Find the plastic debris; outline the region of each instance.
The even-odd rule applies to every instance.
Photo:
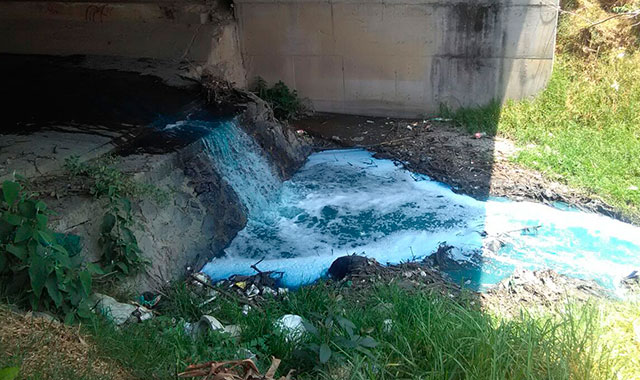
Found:
[[[279,330],[285,334],[286,340],[291,341],[295,341],[300,339],[304,334],[306,330],[303,324],[302,317],[295,315],[291,314],[287,314],[278,319],[275,323],[275,327]]]

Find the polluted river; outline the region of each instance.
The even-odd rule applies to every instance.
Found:
[[[211,128],[212,132],[204,138],[210,158],[225,180],[234,190],[248,211],[248,222],[221,255],[205,265],[202,271],[216,281],[234,274],[252,274],[251,265],[261,260],[260,269],[284,272],[282,281],[285,286],[296,287],[325,276],[330,265],[338,257],[351,254],[363,255],[385,264],[424,259],[442,245],[452,246],[449,256],[460,265],[445,271],[454,281],[476,290],[484,290],[508,276],[517,268],[535,269],[550,268],[570,276],[593,280],[614,291],[621,278],[640,265],[640,228],[601,215],[579,211],[562,204],[551,206],[529,202],[518,202],[493,197],[485,201],[454,193],[448,186],[407,170],[399,163],[373,157],[372,153],[361,149],[327,150],[312,154],[290,180],[282,182],[256,142],[232,120],[219,123],[188,121],[167,125],[167,129]]]

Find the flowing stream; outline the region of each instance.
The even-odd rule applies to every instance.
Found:
[[[528,202],[515,202],[497,198],[483,201],[454,193],[449,187],[407,170],[392,161],[373,158],[371,153],[358,149],[325,151],[311,155],[306,163],[289,181],[281,182],[255,142],[231,121],[222,125],[206,138],[212,160],[249,210],[249,222],[227,248],[224,256],[208,263],[202,270],[214,279],[225,278],[233,274],[252,274],[251,264],[262,258],[260,269],[284,271],[283,283],[288,286],[296,286],[313,281],[325,274],[332,261],[343,255],[355,253],[374,258],[384,264],[424,258],[436,250],[441,242],[454,246],[453,257],[464,264],[448,273],[457,281],[466,282],[471,288],[483,290],[507,276],[518,266],[533,269],[548,267],[568,275],[597,281],[614,290],[621,278],[640,266],[640,228],[604,216]]]

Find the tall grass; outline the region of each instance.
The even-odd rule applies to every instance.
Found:
[[[567,307],[563,313],[543,316],[530,316],[525,313],[516,319],[503,320],[479,310],[476,301],[459,302],[443,295],[410,292],[393,286],[382,286],[355,297],[323,283],[293,291],[285,301],[272,300],[244,316],[240,304],[224,299],[219,300],[218,308],[214,315],[225,324],[233,323],[241,326],[243,331],[238,339],[214,332],[195,340],[187,335],[179,322],[182,316],[169,314],[144,323],[117,329],[97,319],[88,328],[105,356],[114,359],[131,373],[140,378],[171,379],[189,363],[241,358],[248,350],[257,355],[259,366],[266,369],[272,355],[282,359],[281,373],[295,368],[300,379],[332,378],[339,379],[613,379],[623,365],[601,338],[607,334],[603,327],[603,314],[597,305],[575,305]],[[320,320],[330,313],[339,314],[352,321],[361,333],[371,335],[379,344],[372,352],[371,357],[334,345],[332,350],[342,353],[343,360],[322,365],[311,356],[300,355],[299,349],[317,338],[308,335],[298,345],[288,341],[274,327],[274,320],[287,313],[297,314],[312,322]],[[631,347],[626,351],[630,356],[640,352],[637,348]],[[636,369],[626,373],[640,377],[640,371]],[[640,312],[640,308],[633,306],[628,312]],[[629,339],[629,331],[619,339]]]

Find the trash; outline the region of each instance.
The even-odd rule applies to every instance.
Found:
[[[140,296],[138,302],[141,306],[146,307],[150,309],[154,308],[159,302],[161,299],[161,295],[150,292],[143,292]]]
[[[256,359],[257,356],[251,351],[245,348],[239,348],[237,352],[238,357],[242,358],[243,359]]]
[[[247,305],[244,305],[242,309],[242,314],[246,316],[251,310],[252,309],[251,306]]]
[[[628,188],[628,190],[633,191],[637,191],[639,190],[638,186],[632,185],[631,184]]]
[[[272,362],[270,367],[264,375],[260,373],[254,362],[250,359],[228,361],[216,362],[215,361],[199,364],[189,365],[184,372],[178,374],[178,377],[185,378],[194,378],[198,377],[204,380],[275,380],[275,374],[280,364],[280,360],[272,356]],[[290,380],[294,371],[290,371],[287,375],[279,378],[278,380]]]
[[[285,334],[286,340],[290,341],[294,341],[298,340],[303,336],[306,331],[301,317],[297,315],[290,314],[286,314],[279,319],[275,322],[275,327],[279,330]]]
[[[199,321],[192,326],[191,332],[193,336],[197,336],[202,335],[210,331],[215,331],[224,330],[224,326],[215,318],[211,316],[207,315],[203,315]]]
[[[383,322],[383,331],[386,333],[390,333],[392,330],[393,325],[393,321],[390,319],[385,319]]]
[[[246,295],[248,298],[252,298],[260,294],[260,289],[254,284],[252,284],[250,288],[247,290]]]
[[[131,320],[132,313],[137,310],[136,306],[129,304],[121,303],[109,296],[97,293],[94,293],[91,298],[91,303],[94,305],[92,310],[103,315],[115,324],[119,326]]]
[[[476,132],[474,135],[474,136],[476,139],[480,139],[486,136],[486,133],[484,132]]]
[[[201,272],[199,272],[197,273],[192,275],[195,281],[194,280],[193,284],[200,287],[204,286],[204,284],[208,284],[209,282],[209,277],[205,274]]]
[[[303,135],[306,133],[304,132],[306,131],[300,129],[296,130],[296,133],[299,135]]]
[[[228,334],[233,337],[238,337],[240,336],[242,331],[240,326],[236,325],[229,325],[224,327],[224,332]]]
[[[370,120],[366,120],[366,122],[370,124],[374,124],[374,121]]]
[[[153,312],[145,307],[143,306],[139,306],[133,311],[131,315],[136,318],[139,322],[143,322],[147,320],[149,320],[153,318]]]

